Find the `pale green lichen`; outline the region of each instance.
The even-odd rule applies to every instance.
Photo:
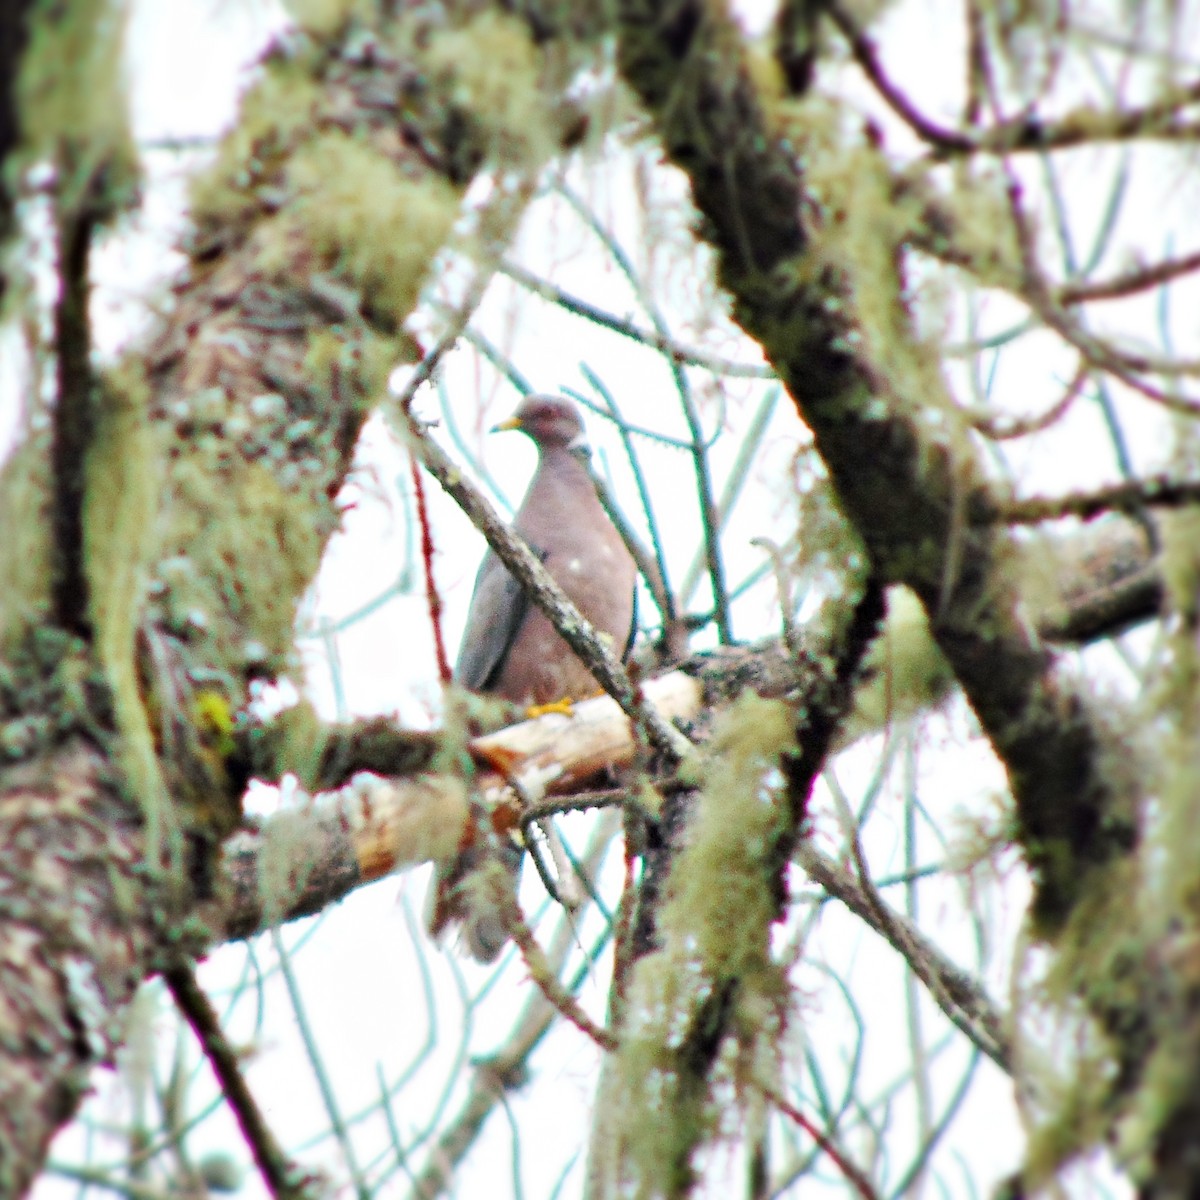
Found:
[[[685,846],[671,875],[661,918],[663,931],[692,945],[706,973],[734,979],[760,967],[765,960],[768,927],[776,915],[776,900],[764,875],[786,820],[777,789],[764,778],[795,739],[791,713],[786,705],[747,694],[734,705],[714,733],[706,765],[705,780]]]
[[[410,177],[366,142],[339,132],[328,132],[303,145],[288,163],[287,178],[292,198],[286,210],[273,220],[274,228],[260,255],[260,265],[269,272],[293,265],[297,237],[311,245],[323,269],[332,270],[361,291],[366,306],[387,325],[397,329],[411,311],[435,253],[445,244],[460,210],[457,189],[439,176]]]
[[[905,415],[918,431],[919,473],[926,474],[943,459],[971,461],[968,430],[944,385],[937,345],[919,335],[900,269],[901,249],[922,224],[925,201],[917,189],[901,190],[883,155],[849,122],[845,109],[815,93],[801,101],[789,101],[772,106],[773,118],[795,146],[804,168],[806,186],[820,213],[810,225],[810,246],[802,260],[790,266],[800,284],[825,297],[826,307],[845,331],[831,345],[861,362],[869,387],[845,388],[826,404],[828,418],[838,415],[829,405],[834,399],[857,420]],[[941,562],[942,552],[929,557]],[[772,341],[784,344],[773,331]]]
[[[1200,509],[1193,507],[1163,514],[1159,522],[1163,546],[1161,558],[1163,576],[1172,609],[1186,619],[1194,620],[1200,611]]]
[[[325,532],[314,522],[304,496],[291,495],[267,466],[233,458],[217,476],[205,461],[183,460],[173,465],[171,509],[173,516],[170,544],[177,551],[169,561],[179,563],[176,603],[195,609],[194,638],[204,637],[213,654],[231,670],[241,665],[238,650],[249,638],[259,643],[262,666],[285,670],[291,661],[295,601],[316,573]]]
[[[889,589],[887,600],[887,618],[883,630],[870,649],[865,665],[864,682],[856,692],[853,709],[846,723],[842,740],[847,744],[857,738],[909,719],[944,700],[955,685],[954,675],[933,638],[925,610],[915,595],[905,587]]]
[[[221,143],[216,161],[192,180],[190,193],[192,215],[199,225],[213,224],[224,230],[236,227],[261,210],[255,187],[275,178],[287,156],[310,136],[325,96],[304,62],[273,61],[255,87],[243,99],[237,123]]]
[[[285,0],[284,7],[297,26],[319,39],[330,39],[352,18],[358,16],[368,18],[376,7],[372,0]]]
[[[1101,1143],[1109,1129],[1110,1113],[1105,1111],[1112,1071],[1109,1056],[1094,1038],[1075,1032],[1071,1053],[1056,1053],[1051,1061],[1038,1061],[1041,1057],[1031,1046],[1022,1051],[1021,1074],[1024,1087],[1039,1100],[1037,1116],[1029,1129],[1025,1157],[1021,1167],[1021,1180],[1030,1195],[1038,1193],[1054,1179],[1066,1163]]]
[[[947,217],[952,231],[955,261],[965,261],[970,275],[981,284],[1019,289],[1023,281],[1023,265],[1004,174],[998,170],[969,160],[958,165],[952,175],[953,185],[934,192],[931,183],[926,185]],[[934,240],[937,235],[930,230],[927,235]]]
[[[309,332],[303,367],[310,388],[317,394],[328,394],[344,384],[347,379],[353,379],[365,405],[383,395],[388,380],[398,363],[412,360],[415,356],[411,348],[395,336],[383,336],[368,327],[355,331],[348,329],[316,329]]]
[[[721,1115],[732,1121],[728,1104],[715,1103],[711,1089],[718,1085],[737,1096],[739,1080],[765,1081],[773,1073],[785,984],[770,960],[769,929],[777,914],[777,850],[788,820],[774,772],[781,754],[794,743],[793,717],[786,705],[746,694],[721,721],[705,761],[703,787],[682,848],[671,871],[658,923],[659,949],[640,959],[634,969],[628,996],[627,1019],[616,1061],[612,1107],[601,1127],[609,1143],[603,1150],[641,1198],[674,1193],[687,1178],[692,1151],[701,1141],[721,1133]],[[731,1038],[707,1073],[697,1074],[688,1047],[710,1035],[703,1027],[718,996],[734,998],[725,1031]]]
[[[48,431],[28,431],[0,470],[0,576],[6,583],[0,590],[0,654],[8,654],[12,639],[19,637],[28,625],[36,623],[49,602],[52,571]]]
[[[156,512],[161,476],[157,439],[147,416],[148,392],[145,379],[130,365],[109,375],[97,393],[95,430],[87,455],[84,512],[84,552],[94,653],[109,685],[118,737],[118,756],[130,794],[137,798],[145,817],[150,859],[154,862],[171,825],[167,790],[158,761],[154,736],[140,690],[137,655],[137,634],[150,556],[155,548]]]
[[[132,201],[138,175],[137,154],[129,131],[123,57],[127,6],[114,0],[69,0],[65,3],[35,6],[29,17],[29,45],[22,59],[17,97],[26,158],[49,158],[58,165],[57,196],[63,211],[71,211],[87,194],[89,204],[113,212]]]

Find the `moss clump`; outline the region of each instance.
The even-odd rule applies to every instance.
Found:
[[[303,366],[309,388],[317,395],[327,395],[341,386],[344,391],[346,379],[353,380],[364,407],[382,395],[388,379],[398,362],[411,361],[416,357],[402,339],[378,335],[369,328],[341,330],[318,329],[310,332]]]
[[[766,962],[768,929],[776,914],[776,896],[768,875],[778,840],[786,828],[786,810],[766,777],[795,739],[791,714],[787,705],[748,694],[739,700],[721,722],[712,740],[703,787],[687,842],[671,875],[661,923],[665,934],[687,943],[709,975],[735,979],[760,968]]]
[[[317,38],[328,39],[337,33],[352,17],[359,16],[368,17],[375,6],[368,0],[285,0],[285,8],[297,25]]]
[[[501,12],[485,10],[458,29],[440,31],[431,38],[427,58],[430,73],[442,87],[451,105],[465,111],[486,145],[485,153],[492,161],[508,166],[525,167],[541,164],[554,149],[553,116],[542,91],[539,55],[531,40],[528,24]]]
[[[896,587],[888,590],[887,619],[883,632],[870,649],[866,662],[865,681],[856,693],[853,711],[847,723],[845,735],[846,742],[914,716],[945,698],[955,684],[954,675],[933,639],[926,612],[916,597],[909,589]]]
[[[157,759],[155,741],[140,690],[135,636],[143,611],[148,562],[155,545],[156,511],[161,476],[157,442],[147,416],[148,393],[144,377],[135,369],[128,367],[113,373],[98,390],[95,432],[87,455],[84,515],[84,549],[94,652],[110,689],[118,740],[119,760],[130,794],[137,799],[147,820],[147,839],[155,858],[166,823],[167,790]]]
[[[363,141],[337,131],[321,135],[296,152],[286,171],[292,200],[286,212],[276,218],[276,227],[261,253],[261,265],[270,272],[293,261],[294,238],[303,238],[316,254],[322,269],[334,271],[362,292],[364,305],[385,328],[397,330],[412,308],[433,257],[446,241],[459,212],[459,195],[453,186],[439,177],[408,178],[394,163]]]
[[[48,429],[27,431],[24,439],[0,470],[0,578],[5,581],[0,590],[0,655],[8,655],[14,638],[19,638],[28,626],[37,624],[49,603],[52,570],[51,545],[49,443]]]
[[[258,671],[283,671],[289,666],[293,639],[294,603],[316,572],[325,533],[313,519],[304,498],[290,494],[266,465],[233,459],[216,475],[205,462],[181,461],[173,469],[174,490],[172,541],[178,552],[163,561],[172,603],[167,622],[181,634],[207,642],[213,661],[235,676],[248,662]]]
[[[22,628],[9,631],[0,665],[0,763],[33,759],[74,734],[85,731],[100,739],[107,733],[106,692],[90,660],[87,646],[79,639],[47,622],[39,623],[35,618]]]
[[[211,168],[197,175],[191,186],[191,209],[199,227],[213,226],[225,233],[244,224],[261,210],[256,188],[267,183],[277,183],[285,158],[310,135],[325,96],[304,63],[274,59],[256,87],[243,99],[239,120],[221,144],[218,156]]]

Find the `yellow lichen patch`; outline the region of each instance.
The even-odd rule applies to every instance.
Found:
[[[431,38],[427,60],[431,72],[448,81],[450,101],[468,111],[490,142],[491,158],[510,166],[529,166],[541,162],[554,150],[550,112],[541,89],[539,56],[531,40],[527,23],[489,8],[472,19],[463,28],[441,31]]]
[[[455,189],[441,177],[410,178],[364,141],[337,132],[323,134],[300,149],[289,165],[288,178],[294,199],[281,217],[276,245],[284,244],[299,230],[323,262],[361,290],[366,305],[398,327],[411,310],[433,256],[444,244],[459,213],[459,196]]]

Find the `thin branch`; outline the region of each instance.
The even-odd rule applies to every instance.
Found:
[[[1167,260],[1151,266],[1138,268],[1103,280],[1085,281],[1063,284],[1054,293],[1057,302],[1066,306],[1092,302],[1120,299],[1163,285],[1183,276],[1200,270],[1200,251],[1191,254]]]
[[[999,506],[1001,518],[1011,524],[1032,524],[1071,517],[1086,521],[1113,511],[1134,515],[1150,506],[1179,507],[1200,502],[1200,480],[1178,480],[1163,475],[1136,479],[1084,493],[1075,493],[1059,497],[1035,498],[1010,501]]]
[[[616,425],[635,484],[650,534],[653,550],[653,559],[626,520],[607,484],[589,461],[588,466],[602,503],[619,531],[654,599],[666,629],[676,620],[676,608],[667,573],[664,545],[642,464],[633,442],[632,429],[624,419],[613,395],[604,382],[583,363],[581,368],[588,381],[603,399],[608,411],[606,417]],[[593,411],[595,407],[584,397],[571,393]]]
[[[983,436],[993,440],[1009,440],[1027,436],[1048,428],[1064,416],[1081,394],[1091,369],[1087,363],[1081,362],[1062,396],[1044,412],[1026,417],[1003,417],[989,411],[964,410],[964,414],[974,427]]]
[[[426,588],[427,605],[433,634],[436,661],[440,680],[443,686],[449,686],[454,678],[446,652],[442,624],[442,603],[434,573],[434,560],[435,548],[420,469],[415,456],[410,465],[421,533],[422,555]]]
[[[190,964],[181,963],[163,971],[163,979],[177,1006],[194,1032],[230,1106],[270,1194],[278,1200],[314,1200],[324,1193],[323,1182],[315,1175],[301,1173],[276,1140],[246,1081],[236,1054],[224,1033],[217,1015]]]
[[[57,391],[53,414],[52,465],[54,477],[52,517],[54,562],[52,592],[55,622],[82,637],[90,633],[89,592],[84,555],[84,509],[87,458],[96,429],[96,384],[91,363],[91,335],[88,309],[90,289],[89,264],[91,245],[99,220],[89,196],[96,183],[94,178],[86,185],[85,194],[74,209],[57,213],[59,296],[54,312],[54,341],[57,371]]]
[[[886,902],[866,879],[856,880],[833,860],[815,847],[810,839],[805,839],[796,847],[795,858],[810,877],[886,940],[904,959],[948,1018],[986,1055],[1007,1073],[1012,1073],[1011,1046],[1004,1032],[1005,1017],[976,981],[954,964],[915,926]]]
[[[531,992],[508,1037],[495,1053],[475,1066],[467,1094],[457,1115],[445,1127],[428,1159],[427,1165],[414,1182],[410,1195],[413,1200],[432,1200],[443,1193],[457,1164],[462,1161],[506,1091],[517,1089],[526,1081],[529,1059],[556,1023],[558,1014],[539,989]],[[546,957],[553,972],[561,971],[577,941],[572,922],[565,914],[550,939]],[[607,946],[611,935],[606,929],[586,953],[584,961],[571,975],[564,987],[570,994],[579,988]],[[612,839],[612,825],[598,827],[584,856],[585,870],[598,868]]]
[[[888,581],[904,581],[922,599],[934,635],[1014,783],[1019,836],[1037,878],[1032,914],[1039,931],[1052,938],[1093,883],[1102,888],[1106,870],[1128,856],[1139,837],[1131,786],[1107,768],[1118,750],[1113,730],[1096,719],[1088,698],[1064,678],[1048,648],[1032,635],[1007,565],[1008,537],[995,526],[992,484],[970,447],[933,439],[913,414],[930,403],[929,387],[949,406],[943,381],[926,367],[916,340],[905,343],[908,315],[900,272],[886,267],[872,281],[876,302],[889,305],[889,355],[912,358],[920,392],[908,394],[906,380],[875,358],[859,327],[853,293],[818,248],[805,160],[767,114],[740,32],[725,12],[692,0],[674,4],[669,21],[651,0],[621,0],[617,63],[650,112],[669,159],[687,173],[704,236],[717,252],[717,278],[732,293],[735,318],[764,346],[824,458],[843,510],[856,527],[876,568]]]
[[[612,1051],[617,1048],[617,1040],[613,1033],[594,1022],[584,1010],[572,991],[564,988],[520,911],[515,896],[509,888],[498,883],[491,891],[490,901],[500,909],[506,931],[516,944],[530,976],[549,1004],[566,1020],[586,1036],[601,1050]]]
[[[553,283],[542,279],[515,262],[504,260],[499,271],[527,290],[599,326],[620,334],[664,355],[669,359],[683,365],[699,367],[721,377],[773,379],[774,373],[768,365],[741,363],[681,344],[658,331],[642,327],[630,320],[615,315],[572,295]]]
[[[821,1131],[803,1112],[793,1105],[775,1090],[763,1087],[763,1094],[782,1113],[795,1123],[811,1137],[851,1184],[863,1200],[878,1200],[878,1193],[864,1173],[852,1162],[847,1153],[840,1148],[833,1138]]]
[[[713,597],[714,617],[720,643],[729,644],[732,640],[724,562],[719,539],[719,522],[712,486],[711,469],[708,457],[709,444],[705,440],[688,378],[677,359],[668,358],[690,437],[688,447],[696,480],[696,490]],[[557,190],[599,238],[634,290],[659,336],[669,342],[671,338],[665,320],[621,246],[585,203],[561,182]]]
[[[1143,106],[1102,113],[1083,107],[1046,123],[1029,113],[971,133],[938,124],[924,116],[884,71],[873,41],[860,29],[851,14],[839,4],[831,3],[825,9],[850,46],[852,56],[885,102],[920,139],[931,146],[937,159],[981,153],[1040,152],[1099,142],[1149,138],[1189,141],[1200,135],[1200,121],[1181,120],[1178,110],[1200,102],[1200,82],[1172,89],[1159,100]]]
[[[873,41],[859,29],[849,13],[838,4],[827,4],[826,10],[836,26],[846,39],[856,62],[890,108],[924,141],[944,152],[969,153],[979,148],[979,134],[968,134],[936,124],[922,114],[899,87],[895,85],[884,71]]]

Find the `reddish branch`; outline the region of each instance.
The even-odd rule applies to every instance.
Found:
[[[766,1091],[767,1098],[782,1112],[810,1136],[850,1182],[863,1200],[878,1200],[878,1194],[866,1176],[843,1154],[834,1141],[805,1116],[803,1112],[774,1091]]]
[[[433,635],[436,658],[440,681],[447,686],[452,682],[452,672],[446,652],[442,626],[442,603],[435,579],[433,562],[435,550],[420,467],[415,456],[411,461],[411,471],[417,505],[421,536],[422,556],[428,608]]]
[[[1028,113],[981,130],[968,132],[936,124],[922,113],[884,70],[874,43],[859,27],[851,14],[835,3],[825,9],[848,43],[855,60],[890,109],[942,158],[980,153],[1037,152],[1066,148],[1104,140],[1128,140],[1139,136],[1191,140],[1200,132],[1200,122],[1181,119],[1179,110],[1200,102],[1200,82],[1176,89],[1161,100],[1141,107],[1101,114],[1086,108],[1045,122]]]

